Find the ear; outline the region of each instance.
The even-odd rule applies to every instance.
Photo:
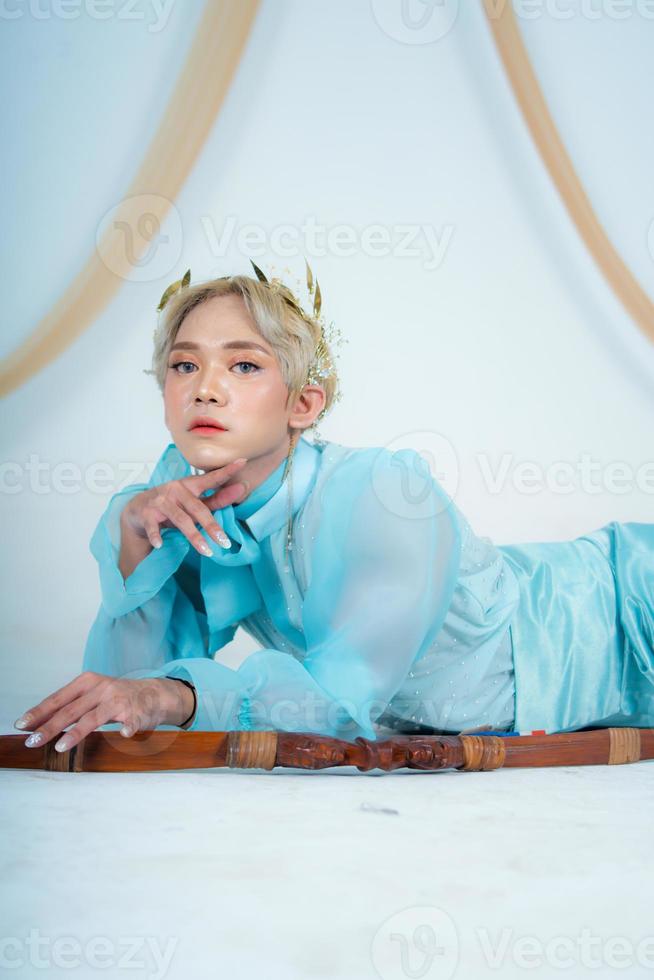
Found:
[[[296,428],[303,429],[310,427],[322,410],[326,402],[326,396],[323,388],[318,385],[305,385],[301,392],[294,400],[288,420],[289,424]]]

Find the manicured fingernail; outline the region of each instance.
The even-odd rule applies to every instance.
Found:
[[[30,716],[27,713],[22,716],[13,723],[16,728],[23,729],[29,726],[30,722]]]
[[[216,532],[216,539],[221,546],[225,549],[229,549],[231,546],[231,541],[228,536],[221,532]]]
[[[200,545],[200,549],[204,555],[208,556],[212,556],[212,552],[210,548],[205,544]]]
[[[43,739],[43,733],[39,732],[31,734],[27,739],[24,744],[28,747],[32,747],[38,745]]]
[[[129,726],[123,726],[120,730],[121,735],[126,737],[131,736],[132,732]]]
[[[62,752],[67,750],[71,744],[71,740],[66,738],[67,737],[63,737],[58,740],[54,747],[56,751]]]

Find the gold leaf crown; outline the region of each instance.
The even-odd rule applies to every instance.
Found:
[[[311,314],[307,313],[291,289],[277,277],[268,279],[260,268],[251,260],[251,264],[259,281],[266,284],[270,289],[276,290],[283,300],[302,318],[313,321],[320,326],[320,335],[308,373],[303,385],[310,384],[320,385],[323,378],[334,377],[336,381],[336,386],[332,404],[341,400],[342,394],[330,347],[335,342],[339,344],[349,342],[342,338],[340,331],[334,329],[333,322],[326,326],[322,312],[322,297],[319,284],[314,278],[311,268],[305,258],[306,274],[306,283],[309,295],[313,297],[313,309]],[[191,273],[189,268],[180,280],[175,281],[166,288],[157,307],[157,312],[161,312],[172,296],[180,290],[190,285]],[[314,422],[313,428],[326,416],[327,409],[323,409]]]
[[[171,297],[180,289],[189,285],[190,284],[191,272],[188,268],[182,279],[175,281],[166,288],[157,307],[157,312],[161,312]]]

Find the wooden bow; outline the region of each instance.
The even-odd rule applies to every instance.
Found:
[[[311,733],[291,733],[279,731],[210,731],[150,730],[138,732],[128,739],[113,731],[93,731],[69,750],[59,753],[54,749],[55,737],[41,747],[26,748],[24,734],[0,735],[0,768],[79,772],[104,772],[155,771],[203,768],[258,769],[270,770],[276,767],[316,770],[334,766],[354,766],[361,771],[376,769],[390,771],[399,768],[426,770],[456,769],[474,771],[503,768],[621,764],[654,758],[654,729],[610,727],[557,734],[520,736],[484,735],[397,735],[377,741],[361,738],[347,741]]]

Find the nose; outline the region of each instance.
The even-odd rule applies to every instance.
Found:
[[[222,382],[219,376],[219,372],[209,372],[205,370],[199,380],[198,387],[196,392],[195,401],[210,402],[221,404],[225,404],[226,398]]]

